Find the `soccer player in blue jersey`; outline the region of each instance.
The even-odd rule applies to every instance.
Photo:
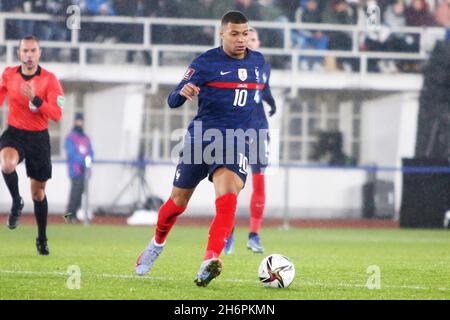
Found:
[[[147,247],[138,258],[135,269],[137,274],[144,275],[150,270],[163,249],[169,232],[180,214],[184,212],[198,183],[206,177],[213,183],[216,197],[215,201],[216,211],[215,216],[210,226],[208,240],[204,258],[194,282],[199,286],[207,286],[211,280],[218,276],[222,269],[222,263],[219,257],[233,228],[238,194],[245,184],[249,159],[249,140],[241,139],[236,143],[236,132],[243,132],[251,128],[252,114],[259,102],[260,92],[264,87],[261,73],[265,63],[262,54],[248,49],[247,44],[249,29],[248,19],[239,11],[230,11],[223,16],[221,24],[221,37],[224,45],[204,52],[191,63],[182,80],[168,98],[168,103],[171,108],[179,107],[187,100],[193,101],[194,96],[198,96],[198,112],[188,128],[179,162],[176,169],[171,196],[160,208],[155,233]]]
[[[252,128],[256,129],[260,134],[257,135],[258,140],[254,141],[258,146],[256,162],[251,164],[253,188],[250,205],[250,223],[248,240],[247,244],[247,248],[253,252],[258,253],[264,253],[264,248],[261,243],[259,235],[261,225],[265,206],[265,180],[264,171],[268,164],[268,160],[269,152],[268,148],[269,144],[268,123],[264,108],[262,101],[267,102],[270,107],[269,116],[275,115],[276,109],[276,105],[269,86],[270,72],[270,65],[266,63],[262,72],[264,87],[259,105],[253,113],[252,120]],[[252,50],[258,50],[260,46],[260,42],[257,31],[253,28],[249,28],[248,47]],[[224,249],[224,254],[230,254],[233,252],[234,232],[234,227]]]

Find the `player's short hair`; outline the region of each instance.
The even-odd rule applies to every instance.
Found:
[[[241,24],[248,23],[248,19],[242,12],[238,11],[228,11],[228,12],[224,14],[221,21],[221,25],[223,26],[229,23],[237,24]]]
[[[19,50],[22,42],[23,41],[27,41],[32,40],[36,41],[38,45],[40,41],[38,37],[34,35],[30,35],[26,36],[19,40]]]
[[[258,31],[253,27],[249,27],[249,32],[253,32],[258,33]]]

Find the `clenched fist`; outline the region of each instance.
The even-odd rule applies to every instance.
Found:
[[[200,88],[191,83],[186,83],[180,91],[180,95],[187,98],[189,101],[193,101],[193,97],[199,94],[200,92]]]

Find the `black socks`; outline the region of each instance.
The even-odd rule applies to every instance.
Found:
[[[34,211],[37,224],[38,228],[38,239],[41,240],[47,240],[46,233],[47,220],[48,212],[48,206],[47,199],[46,197],[41,201],[33,201],[34,203]]]
[[[18,203],[20,202],[20,198],[18,182],[18,176],[16,171],[13,172],[9,174],[7,174],[3,172],[2,173],[8,189],[10,193],[14,203]]]

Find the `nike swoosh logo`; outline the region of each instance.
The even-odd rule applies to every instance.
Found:
[[[232,71],[225,72],[221,71],[220,73],[221,75],[225,75],[232,72]]]

